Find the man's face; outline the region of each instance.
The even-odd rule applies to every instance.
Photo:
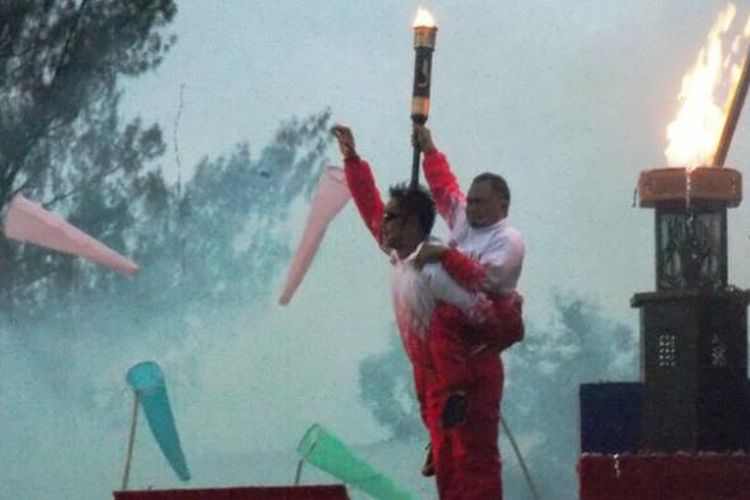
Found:
[[[381,221],[381,233],[384,245],[389,249],[400,250],[405,241],[405,231],[408,225],[408,217],[402,212],[397,199],[390,199],[387,204],[383,213],[383,217]]]
[[[494,224],[506,217],[507,213],[508,201],[501,196],[498,192],[494,190],[490,181],[486,180],[482,180],[477,182],[472,183],[467,195],[466,217],[469,224],[472,228],[477,228],[486,227]]]

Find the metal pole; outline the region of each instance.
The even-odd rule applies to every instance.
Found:
[[[127,491],[133,452],[136,430],[139,405],[139,396],[137,391],[134,391],[134,400],[131,425],[126,458],[125,467],[121,491]]]
[[[740,78],[735,89],[727,116],[713,161],[713,166],[724,166],[726,158],[744,103],[747,93],[750,80],[750,46],[748,46],[748,51],[745,58]]]
[[[539,500],[539,497],[533,483],[528,469],[518,446],[504,418],[501,415],[500,419],[502,426],[507,435],[516,455],[527,483],[534,499]]]
[[[299,486],[300,481],[303,467],[305,462],[305,458],[301,458],[298,462],[297,468],[296,470],[294,482],[294,486]]]
[[[410,189],[417,189],[419,182],[419,168],[421,153],[419,147],[415,145],[413,152],[413,158],[411,176]]]
[[[315,440],[310,447],[307,454],[300,459],[297,466],[295,476],[294,485],[298,486],[301,479],[302,470],[305,462],[308,457],[312,454],[317,445],[320,434],[317,434]]]

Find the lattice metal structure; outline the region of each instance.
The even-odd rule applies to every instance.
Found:
[[[707,211],[700,210],[659,209],[656,213],[656,236],[657,290],[696,288],[709,288],[718,289],[727,285],[726,209]]]
[[[655,237],[656,291],[634,295],[632,303],[641,310],[641,376],[643,384],[642,448],[651,451],[722,451],[747,449],[745,426],[747,419],[747,306],[750,301],[750,293],[728,286],[727,239],[727,208],[737,206],[741,200],[741,175],[735,170],[717,167],[688,170],[677,168],[659,169],[642,172],[639,184],[641,206],[655,209]]]
[[[641,173],[639,184],[641,207],[655,208],[656,272],[656,290],[666,290],[697,288],[719,289],[727,286],[727,207],[735,207],[740,203],[742,194],[742,180],[739,172],[730,168],[704,167],[690,170],[679,168],[655,169]]]

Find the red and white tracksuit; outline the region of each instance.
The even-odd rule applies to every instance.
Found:
[[[430,329],[434,323],[433,316],[437,304],[450,304],[457,312],[455,319],[478,316],[493,305],[483,295],[469,292],[461,287],[439,264],[426,265],[420,272],[413,266],[413,259],[419,248],[413,254],[401,260],[395,252],[391,252],[391,274],[393,305],[402,342],[412,365],[416,393],[419,401],[422,419],[429,430],[433,442],[441,442],[434,435],[440,427],[439,419],[444,403],[444,392],[436,374],[434,359],[428,337]],[[368,164],[358,158],[345,160],[345,175],[350,192],[366,225],[381,247],[381,224],[384,206]]]
[[[454,390],[463,389],[466,393],[468,406],[467,419],[463,425],[447,430],[439,428],[431,434],[437,481],[441,499],[502,499],[501,465],[498,444],[498,431],[504,374],[499,352],[523,338],[524,331],[521,311],[522,299],[515,291],[522,267],[525,249],[521,234],[505,219],[489,227],[473,228],[467,222],[465,213],[466,201],[444,155],[437,151],[425,155],[423,164],[425,175],[440,215],[445,219],[451,231],[451,251],[444,253],[441,262],[445,270],[467,290],[480,291],[489,294],[494,306],[494,318],[478,325],[469,321],[465,315],[449,304],[437,304],[428,339],[438,378],[440,397]]]

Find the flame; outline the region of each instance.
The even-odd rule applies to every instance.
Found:
[[[731,2],[719,15],[708,35],[706,44],[700,51],[694,65],[683,78],[678,100],[681,104],[676,119],[667,126],[667,134],[668,144],[665,153],[669,165],[690,167],[705,166],[711,164],[724,125],[734,89],[741,73],[742,55],[740,48],[746,44],[750,34],[750,16],[744,28],[744,32],[733,37],[732,43],[725,42],[736,15],[737,9]]]
[[[425,7],[422,6],[418,7],[416,16],[412,27],[436,27],[436,22],[434,16]]]

